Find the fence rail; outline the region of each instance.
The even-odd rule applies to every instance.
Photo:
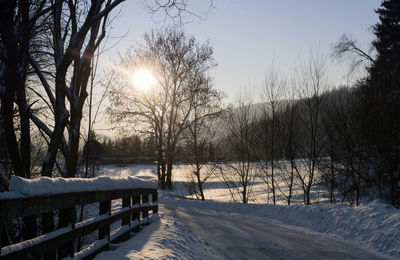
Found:
[[[13,259],[36,258],[42,256],[46,259],[58,259],[66,256],[70,256],[77,259],[90,259],[101,251],[107,250],[111,242],[119,242],[129,238],[129,232],[134,231],[138,231],[139,225],[147,223],[150,210],[154,214],[158,212],[157,196],[157,189],[131,189],[127,190],[95,191],[60,194],[45,196],[26,197],[10,199],[0,199],[0,234],[2,234],[3,221],[24,217],[35,216],[35,220],[46,220],[54,223],[54,212],[61,210],[68,212],[68,209],[72,216],[75,216],[75,207],[95,203],[99,203],[99,215],[95,217],[79,222],[75,223],[75,217],[70,220],[67,226],[61,227],[54,231],[50,232],[46,232],[45,225],[42,225],[41,235],[31,239],[14,244],[3,246],[0,239],[1,248],[0,255],[0,259]],[[89,247],[77,253],[75,249],[75,241],[80,238],[98,230],[98,239]],[[122,207],[111,212],[111,200],[122,199]],[[110,225],[121,220],[120,227],[111,232]],[[151,198],[151,203],[149,200],[149,195]]]

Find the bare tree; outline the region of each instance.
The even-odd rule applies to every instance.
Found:
[[[322,92],[326,89],[327,85],[325,63],[325,59],[320,55],[314,56],[312,54],[308,63],[302,65],[301,70],[300,78],[298,82],[299,95],[301,103],[301,110],[300,115],[304,140],[303,141],[301,155],[303,158],[303,166],[298,175],[304,194],[304,201],[308,206],[311,202],[311,196],[310,192],[315,180],[318,162],[319,162],[322,149],[321,142],[321,122]]]
[[[272,190],[273,204],[276,204],[276,185],[277,185],[275,176],[276,160],[279,155],[276,154],[277,150],[277,140],[278,116],[282,100],[282,91],[286,85],[286,80],[279,76],[274,64],[272,64],[271,70],[267,75],[264,83],[262,105],[263,107],[261,116],[262,116],[261,120],[263,131],[263,141],[264,161],[263,170],[265,175],[263,179],[266,183],[268,187],[266,187]]]
[[[2,117],[4,121],[4,127],[8,151],[15,174],[30,179],[30,127],[29,112],[30,104],[27,103],[27,93],[26,80],[28,75],[29,61],[29,56],[34,44],[34,38],[37,32],[41,16],[46,15],[50,10],[45,0],[40,1],[0,1],[0,53],[0,80],[2,103]],[[19,146],[14,126],[14,104],[18,106],[20,137],[19,135],[20,144]]]
[[[350,39],[347,35],[343,34],[336,44],[333,47],[332,57],[339,60],[350,59],[351,64],[350,68],[350,72],[352,72],[361,65],[367,67],[375,63],[375,59],[373,58],[371,53],[373,50],[372,48],[368,51],[363,50],[358,44],[356,40]]]
[[[154,136],[155,144],[157,152],[157,175],[162,188],[166,187],[165,179],[166,173],[165,155],[164,151],[165,147],[165,140],[166,115],[168,96],[164,94],[164,90],[161,86],[157,86],[149,91],[142,91],[135,88],[132,84],[131,77],[137,67],[145,67],[137,59],[136,54],[130,49],[125,56],[110,74],[110,78],[109,83],[113,82],[110,92],[110,100],[112,105],[107,110],[112,122],[119,124],[125,123],[130,126],[133,125],[139,128],[139,131],[146,135]]]
[[[120,62],[126,66],[123,71],[132,71],[140,67],[149,67],[156,78],[157,86],[147,93],[133,89],[133,94],[126,96],[120,93],[126,93],[126,84],[114,87],[112,102],[113,106],[109,111],[122,119],[134,115],[139,116],[143,122],[147,124],[156,138],[158,148],[159,168],[162,188],[172,188],[172,169],[175,158],[177,145],[183,131],[187,128],[191,112],[198,104],[194,102],[192,93],[199,87],[198,79],[202,80],[216,64],[213,59],[213,50],[209,43],[198,44],[193,37],[188,38],[184,33],[174,29],[166,29],[168,30],[148,33],[144,35],[145,45]],[[129,99],[133,101],[133,106],[126,108],[126,103]]]
[[[47,1],[0,1],[0,71],[1,103],[2,117],[8,154],[9,154],[15,175],[30,179],[31,147],[30,121],[29,117],[31,104],[27,102],[27,80],[29,64],[29,56],[34,44],[34,38],[38,31],[40,18],[48,13],[51,9],[47,5]],[[36,236],[36,224],[34,216],[23,217],[24,224],[23,233],[23,239],[28,239]],[[18,108],[19,120],[17,128],[15,127],[14,120],[14,103]],[[20,129],[19,141],[17,138],[16,129]]]
[[[216,121],[223,111],[221,107],[221,94],[212,88],[210,79],[200,79],[197,81],[198,87],[191,92],[192,96],[191,98],[194,105],[188,107],[193,108],[189,116],[187,129],[183,133],[184,144],[189,152],[189,160],[192,164],[192,171],[190,175],[195,177],[195,181],[192,187],[194,194],[200,194],[200,199],[205,200],[204,189],[205,182],[213,175],[216,170],[217,164],[209,162],[210,156],[206,154],[208,146],[217,139],[215,126]]]
[[[344,120],[341,117],[342,114],[336,114],[336,109],[334,109],[335,104],[333,100],[329,97],[326,101],[326,105],[324,108],[324,116],[322,120],[323,129],[325,134],[325,147],[326,153],[329,157],[329,159],[322,160],[320,167],[321,173],[321,179],[327,186],[329,194],[330,203],[336,203],[335,189],[337,188],[337,184],[336,180],[338,175],[340,171],[339,154],[339,144],[340,138],[336,129],[338,123],[341,124],[341,120]],[[347,122],[343,123],[347,125]]]
[[[278,136],[280,141],[281,155],[280,157],[284,160],[279,163],[282,183],[286,186],[288,192],[284,192],[278,187],[284,197],[289,205],[291,204],[294,193],[295,177],[299,175],[298,160],[300,147],[299,138],[299,117],[298,106],[299,108],[298,100],[295,99],[295,90],[292,90],[292,85],[287,85],[285,91],[285,99],[279,118],[277,126]],[[294,78],[291,82],[294,87],[296,84]]]
[[[325,94],[324,116],[322,121],[326,138],[326,154],[329,155],[329,160],[322,164],[323,174],[324,179],[329,183],[330,195],[331,203],[335,202],[335,191],[339,191],[339,193],[342,197],[341,202],[347,202],[353,205],[359,205],[363,194],[363,190],[369,181],[369,167],[370,163],[365,155],[366,145],[362,137],[360,126],[359,100],[357,97],[357,91],[344,87],[337,90]]]
[[[256,151],[257,143],[259,140],[259,134],[256,126],[257,118],[249,96],[245,94],[240,96],[237,102],[237,107],[231,110],[228,116],[227,128],[228,130],[228,143],[232,152],[233,162],[229,163],[224,167],[220,169],[222,179],[227,186],[231,194],[232,198],[235,202],[238,195],[242,203],[247,203],[251,197],[253,184],[257,169],[256,165],[257,157]]]
[[[185,15],[196,18],[199,20],[204,20],[205,18],[211,11],[215,6],[212,0],[210,0],[205,10],[201,12],[203,14],[199,14],[199,12],[191,10],[190,5],[190,1],[186,0],[170,0],[166,1],[154,0],[148,0],[144,2],[154,19],[156,15],[160,15],[160,20],[165,23],[168,19],[172,20],[176,24],[182,25],[186,22]]]

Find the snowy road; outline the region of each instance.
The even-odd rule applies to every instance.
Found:
[[[166,205],[161,205],[161,212],[174,217],[178,221],[185,226],[200,239],[215,249],[221,255],[214,255],[213,259],[383,259],[388,257],[378,253],[370,252],[353,242],[344,240],[338,237],[314,232],[306,229],[283,225],[279,223],[260,217],[250,215],[209,211],[205,211],[201,209],[177,207],[170,203]]]
[[[132,234],[132,238],[125,242],[111,246],[111,250],[98,255],[95,260],[163,259],[322,259],[400,259],[400,211],[381,201],[375,200],[357,207],[346,205],[317,203],[310,206],[296,205],[246,204],[232,203],[230,193],[218,186],[208,190],[208,200],[203,202],[184,198],[187,193],[185,186],[184,167],[182,169],[173,191],[159,191],[159,218],[153,218],[151,224],[142,228],[141,232]],[[155,176],[154,166],[144,165],[137,165],[123,168],[119,167],[117,171],[119,176],[127,176],[131,175],[147,179]],[[115,167],[106,168],[106,176],[115,176]]]
[[[308,211],[308,207],[275,207],[271,205],[246,205],[227,203],[204,202],[185,199],[174,194],[161,193],[159,200],[159,218],[153,219],[151,224],[144,227],[142,231],[134,234],[130,240],[112,247],[114,250],[101,253],[95,260],[122,259],[251,259],[394,259],[399,259],[379,252],[372,247],[360,242],[359,237],[355,239],[345,239],[337,234],[332,234],[332,227],[328,227],[324,221],[329,217],[323,217],[316,206],[313,211]],[[357,219],[354,228],[360,228],[362,216],[354,214],[351,208],[339,207],[343,210],[349,210],[353,213],[346,215],[348,219]],[[393,236],[387,235],[382,243],[386,245],[398,244],[395,234]],[[369,236],[380,235],[365,228],[363,233]],[[291,219],[295,219],[295,225],[289,224]],[[303,210],[312,214],[305,215]],[[313,224],[307,224],[311,218]],[[264,212],[271,217],[263,216]],[[393,229],[390,233],[396,233]],[[305,220],[304,216],[309,216]],[[397,219],[396,215],[392,216]]]

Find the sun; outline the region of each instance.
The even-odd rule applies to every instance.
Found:
[[[138,68],[133,74],[132,80],[133,82],[134,87],[141,90],[146,91],[154,87],[156,83],[156,80],[153,75],[151,71],[151,70],[144,68]]]

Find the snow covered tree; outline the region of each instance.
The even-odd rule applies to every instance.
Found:
[[[0,1],[0,80],[2,104],[2,118],[4,121],[4,128],[7,145],[7,151],[9,153],[15,175],[30,178],[30,121],[29,117],[30,111],[30,105],[27,101],[27,84],[26,80],[28,76],[29,60],[32,51],[37,43],[34,38],[41,32],[39,26],[42,19],[50,10],[47,1],[41,0],[39,1]],[[17,106],[19,118],[18,126],[19,130],[19,139],[15,130],[14,116],[14,104],[18,105]]]
[[[52,11],[52,44],[54,47],[54,54],[55,76],[54,84],[55,88],[55,96],[47,90],[50,100],[54,100],[54,120],[55,124],[53,132],[49,133],[50,137],[50,141],[47,155],[42,166],[42,175],[49,176],[51,175],[55,159],[59,146],[61,146],[65,157],[67,172],[66,177],[72,177],[76,176],[80,133],[80,127],[83,107],[87,96],[87,85],[91,70],[91,64],[95,51],[104,37],[106,30],[107,18],[110,11],[123,1],[122,0],[108,1],[100,0],[102,1],[92,1],[90,5],[87,5],[82,2],[75,4],[71,2],[61,2],[54,7]],[[69,124],[69,130],[68,145],[63,138],[64,130],[67,124]],[[71,21],[65,24],[65,16]],[[69,110],[66,109],[67,100],[69,104]],[[48,81],[42,85],[49,86]],[[64,12],[64,4],[68,11]],[[73,73],[68,74],[69,70]]]
[[[40,32],[40,23],[50,10],[47,1],[43,0],[37,1],[17,1],[0,1],[0,65],[1,109],[2,117],[7,148],[15,175],[30,179],[31,145],[30,118],[30,105],[27,100],[27,81],[29,65],[29,60],[36,43],[34,39]],[[34,216],[23,217],[24,227],[22,231],[25,240],[36,236],[36,224]],[[18,123],[14,123],[15,111],[16,104],[19,117]],[[19,138],[17,138],[17,129],[19,129]]]
[[[20,1],[0,1],[0,57],[1,65],[0,80],[2,100],[2,113],[8,150],[15,174],[26,178],[30,178],[30,162],[31,144],[30,121],[34,122],[49,138],[47,153],[43,161],[41,176],[51,176],[59,147],[65,157],[67,172],[66,177],[74,177],[76,173],[80,132],[80,123],[82,116],[82,108],[87,95],[86,88],[94,52],[104,37],[109,12],[123,0],[107,1],[103,0],[83,1],[69,1],[65,0],[51,1],[42,0]],[[28,73],[32,80],[38,84],[29,89],[48,105],[54,116],[54,121],[49,123],[48,118],[40,118],[31,111],[33,104],[27,98]],[[24,217],[24,239],[35,236],[36,230],[35,217]],[[54,220],[51,213],[43,215],[43,232],[51,232],[54,228]],[[63,209],[59,221],[59,226],[65,226],[72,220],[73,209]],[[15,127],[14,118],[14,105],[18,107],[19,127]],[[68,123],[70,133],[67,144],[64,137],[65,128]],[[44,88],[47,98],[40,95],[39,84]],[[20,136],[17,140],[16,129],[19,129]],[[66,110],[66,101],[70,106],[70,110]]]
[[[55,1],[38,0],[34,1],[1,1],[1,21],[0,31],[2,56],[0,56],[1,62],[2,107],[8,151],[10,155],[15,174],[21,176],[29,178],[30,130],[30,120],[50,138],[47,153],[42,166],[42,175],[51,176],[59,147],[66,159],[67,172],[66,176],[73,177],[76,173],[79,139],[80,123],[82,116],[82,110],[87,94],[86,88],[91,68],[91,63],[94,54],[105,34],[107,19],[109,12],[124,0],[107,1],[103,0],[93,1]],[[36,85],[30,88],[32,94],[47,104],[54,117],[54,121],[48,124],[48,116],[38,116],[31,112],[32,105],[27,100],[27,74]],[[19,114],[20,136],[17,140],[13,119],[14,103],[17,105]],[[67,145],[64,134],[66,124],[69,124],[69,136]],[[42,84],[45,94],[41,94],[38,84]],[[66,104],[70,104],[70,110],[66,109]],[[54,128],[50,127],[54,122]]]

